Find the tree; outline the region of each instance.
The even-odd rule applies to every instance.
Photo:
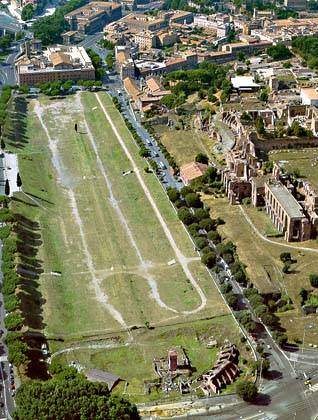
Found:
[[[277,45],[269,47],[267,50],[267,54],[273,58],[275,60],[282,60],[289,59],[292,55],[291,51],[283,44],[282,43],[278,43]]]
[[[61,371],[52,379],[45,381],[26,381],[19,388],[16,395],[16,409],[14,415],[15,420],[29,420],[46,418],[55,419],[70,419],[74,420],[89,419],[107,419],[111,420],[122,419],[127,419],[136,420],[140,418],[136,407],[122,397],[111,395],[106,384],[87,381],[83,375],[77,374],[75,370],[68,368]]]
[[[213,231],[211,230],[215,229],[215,223],[213,222],[211,218],[208,218],[201,220],[199,223],[200,228],[205,230],[206,232]]]
[[[21,328],[23,324],[23,319],[21,315],[17,313],[11,313],[7,315],[5,319],[5,327],[9,330],[17,330]]]
[[[209,159],[207,155],[203,153],[198,153],[195,158],[195,161],[203,164],[207,164],[209,163]]]
[[[265,102],[269,101],[268,100],[268,93],[266,89],[262,89],[259,95],[259,97],[260,101]]]
[[[262,117],[257,117],[255,124],[256,130],[259,135],[264,135],[266,133],[264,121]]]
[[[261,317],[264,314],[268,312],[268,309],[266,305],[262,304],[254,308],[254,311],[257,317]]]
[[[198,236],[200,237],[195,238],[195,243],[196,247],[200,250],[207,246],[208,244],[207,238],[203,237]]]
[[[23,7],[21,15],[22,20],[26,21],[32,19],[34,15],[35,12],[33,4],[30,3]]]
[[[256,397],[258,393],[258,391],[257,386],[253,383],[249,381],[245,380],[246,381],[241,381],[237,383],[236,387],[236,391],[237,395],[245,401],[249,402],[253,401]]]
[[[263,313],[261,317],[262,322],[267,326],[272,327],[274,327],[277,323],[277,317],[274,315],[270,313]]]
[[[216,262],[216,254],[212,251],[206,254],[202,255],[201,259],[202,263],[208,267],[209,269],[213,268]]]
[[[207,235],[207,238],[210,240],[215,244],[220,243],[221,239],[221,237],[219,233],[215,230],[213,231],[209,231]]]
[[[9,181],[10,180],[6,179],[5,186],[5,195],[8,196],[10,195],[10,188]]]
[[[277,331],[276,330],[273,334],[273,337],[277,344],[281,347],[282,347],[287,343],[288,339],[287,335],[281,332]]]
[[[318,287],[318,274],[314,273],[311,273],[309,276],[310,283],[312,287]]]
[[[226,300],[229,306],[233,308],[236,308],[238,301],[238,296],[231,291],[225,295]]]
[[[193,215],[190,211],[190,210],[185,207],[183,207],[178,210],[178,216],[181,221],[186,225],[190,225],[195,222],[195,219]]]
[[[106,57],[105,60],[108,70],[112,70],[113,69],[115,60],[114,61],[114,56],[113,52],[109,52]]]
[[[21,188],[22,184],[22,181],[19,173],[17,173],[17,180],[16,181],[18,188]]]
[[[197,208],[202,207],[202,203],[200,197],[195,193],[190,193],[185,196],[185,200],[188,207],[190,207]]]
[[[177,189],[170,187],[168,188],[167,189],[167,194],[171,202],[175,203],[180,197],[180,193]]]

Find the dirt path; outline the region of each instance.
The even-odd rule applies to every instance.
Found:
[[[203,309],[206,305],[207,300],[204,293],[193,276],[191,272],[188,267],[188,260],[182,253],[178,247],[172,235],[155,202],[140,173],[139,169],[127,147],[125,143],[121,137],[117,129],[109,115],[105,107],[97,94],[95,94],[98,102],[102,110],[118,141],[131,164],[138,180],[158,219],[171,246],[174,251],[175,255],[183,270],[186,276],[189,280],[199,295],[201,300],[201,305],[194,310],[190,311],[183,311],[182,314],[192,314],[198,312]]]
[[[100,286],[100,281],[96,276],[92,257],[89,251],[85,237],[82,221],[80,217],[74,193],[70,186],[64,185],[66,189],[74,218],[78,227],[85,259],[86,264],[91,276],[91,283],[97,299],[107,310],[116,321],[126,329],[129,329],[120,312],[115,309],[114,306],[109,303],[109,298],[103,291]],[[57,145],[58,141],[52,138],[42,118],[43,109],[38,101],[34,109],[34,110],[47,137],[49,147],[51,154],[52,163],[56,171],[58,181],[63,185],[63,171],[60,159]]]
[[[151,295],[158,305],[163,308],[171,311],[177,313],[178,311],[166,305],[162,300],[159,293],[157,283],[153,276],[149,272],[149,265],[143,258],[136,242],[133,236],[133,234],[124,216],[117,200],[113,193],[112,187],[112,183],[107,175],[105,168],[105,164],[101,161],[96,143],[85,118],[84,109],[80,99],[80,96],[78,95],[79,104],[82,111],[83,117],[83,123],[92,147],[94,151],[96,157],[97,165],[105,181],[105,182],[109,196],[109,200],[117,215],[120,222],[124,228],[131,244],[135,251],[140,262],[140,270],[143,274],[143,277],[146,278],[148,283],[151,290]]]
[[[262,234],[261,234],[257,228],[246,213],[242,206],[240,204],[239,207],[245,219],[250,226],[257,235],[260,238],[264,241],[278,246],[287,248],[292,249],[310,252],[317,253],[318,253],[318,249],[306,247],[289,245],[290,244],[284,243],[280,243],[269,239]]]

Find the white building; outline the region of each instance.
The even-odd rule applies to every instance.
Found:
[[[300,93],[301,99],[303,105],[313,105],[318,106],[318,93],[317,88],[302,88]]]

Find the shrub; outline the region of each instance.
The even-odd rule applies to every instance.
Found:
[[[228,252],[227,252],[222,255],[222,256],[225,262],[229,265],[233,263],[234,262],[234,258],[232,254]]]

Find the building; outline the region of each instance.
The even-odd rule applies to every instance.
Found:
[[[17,75],[19,85],[24,85],[33,86],[40,83],[65,80],[95,80],[95,71],[91,60],[83,47],[57,45],[47,48],[46,51],[33,53],[27,48],[25,54],[17,60],[15,64]]]
[[[233,88],[239,91],[254,91],[259,89],[260,85],[256,83],[255,82],[253,77],[251,76],[236,76],[232,78],[231,77],[231,81]]]
[[[65,20],[69,23],[71,31],[76,31],[82,34],[92,34],[103,30],[104,26],[108,23],[112,22],[121,18],[122,14],[121,5],[113,2],[93,1],[65,15]]]
[[[266,211],[269,215],[277,230],[284,235],[285,241],[305,241],[310,239],[311,235],[311,226],[309,221],[305,215],[302,207],[301,206],[291,193],[288,188],[279,181],[273,180],[265,182],[265,193],[264,198]]]
[[[318,106],[318,90],[315,88],[302,88],[300,93],[301,99],[303,105],[313,105]]]
[[[174,348],[173,350],[169,350],[168,355],[168,365],[169,371],[174,372],[177,370],[178,364],[178,354],[176,350]]]
[[[289,9],[292,9],[298,11],[302,11],[307,9],[307,1],[305,0],[284,0],[284,6]]]
[[[111,373],[107,372],[97,369],[91,369],[85,375],[87,379],[88,380],[92,382],[99,382],[106,383],[110,392],[112,390],[122,379],[116,375],[115,375]]]
[[[181,166],[180,171],[180,176],[184,184],[187,185],[191,184],[194,180],[203,175],[207,171],[208,167],[208,165],[197,162],[192,162]]]

